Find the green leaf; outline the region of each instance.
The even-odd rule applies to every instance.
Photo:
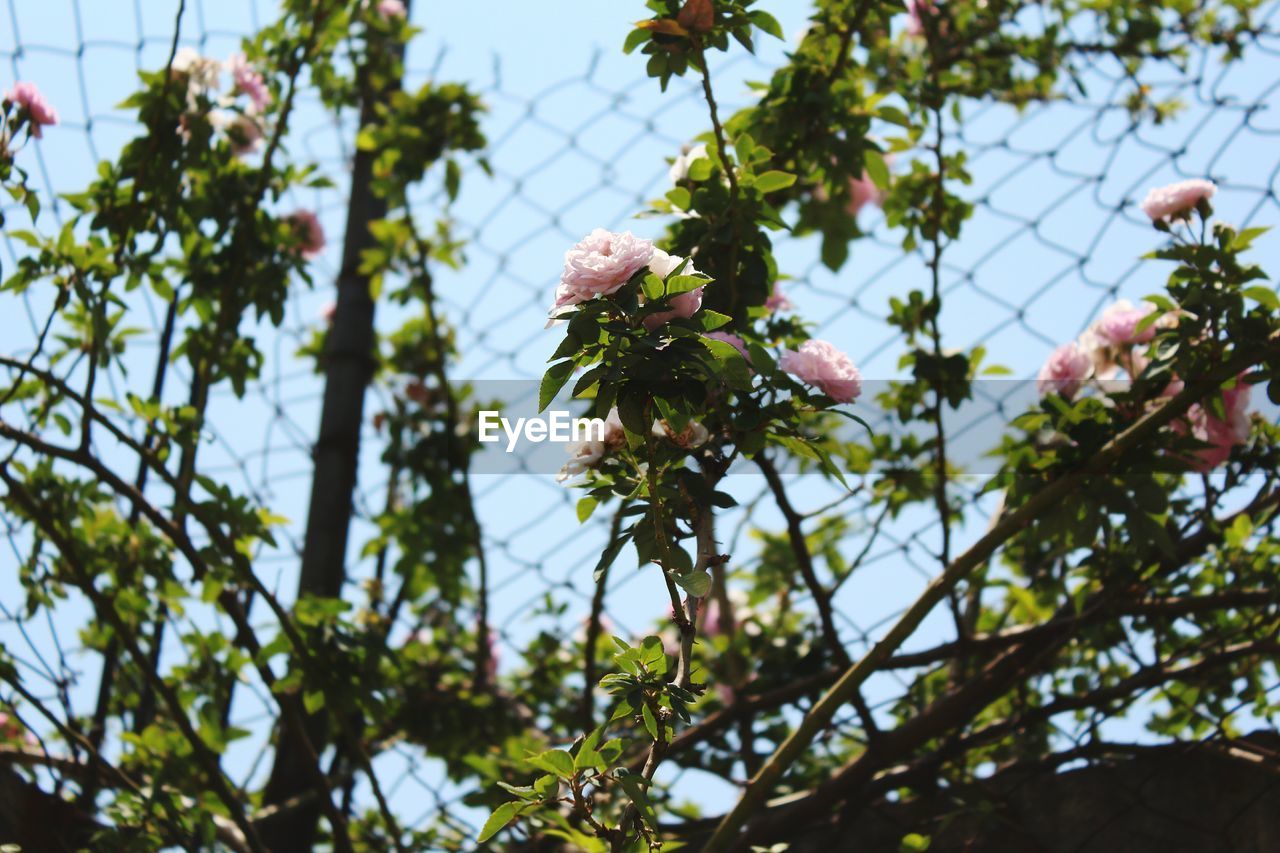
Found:
[[[691,195],[688,189],[682,187],[678,187],[666,192],[666,198],[676,207],[685,211],[689,210],[691,203]]]
[[[633,434],[642,436],[648,434],[650,425],[645,421],[646,396],[642,389],[635,388],[628,388],[628,393],[619,396],[618,409],[619,418],[625,428]]]
[[[722,341],[702,337],[701,341],[718,363],[724,379],[732,386],[739,387],[745,387],[750,385],[750,368],[740,352],[732,344]]]
[[[669,296],[691,291],[709,284],[709,279],[701,276],[685,275],[673,275],[666,280],[666,292]]]
[[[1276,292],[1270,288],[1258,285],[1243,289],[1243,294],[1247,297],[1269,309],[1275,311],[1280,310],[1280,296],[1277,296]]]
[[[725,325],[731,321],[731,317],[709,309],[704,309],[700,315],[702,326],[705,331],[712,331]]]
[[[580,747],[575,758],[575,769],[580,770],[592,768],[603,771],[605,767],[605,763],[597,748],[605,727],[599,726],[587,735]]]
[[[303,696],[303,704],[308,714],[314,714],[321,710],[325,704],[325,697],[323,691],[306,691]]]
[[[662,279],[655,274],[649,273],[644,278],[642,282],[642,289],[646,299],[655,300],[662,298],[665,292],[665,287]]]
[[[513,802],[508,802],[500,805],[494,810],[485,822],[477,838],[477,843],[483,843],[496,834],[515,818],[520,804]]]
[[[591,517],[599,503],[596,498],[588,496],[578,501],[576,508],[577,518],[581,524]]]
[[[755,180],[755,187],[763,193],[769,193],[790,187],[796,182],[796,175],[776,170],[771,170],[759,175]]]
[[[456,200],[459,190],[461,178],[461,170],[456,161],[451,158],[446,161],[445,186],[446,192],[450,201]]]
[[[603,552],[593,571],[593,580],[598,584],[604,574],[617,557],[621,550],[632,537],[632,533],[628,531],[617,538]]]
[[[624,54],[630,54],[640,45],[650,40],[652,36],[648,30],[640,29],[634,29],[628,34],[623,47]]]
[[[748,17],[753,25],[764,32],[780,40],[785,40],[783,30],[780,24],[773,16],[766,12],[758,10],[750,13]]]
[[[711,578],[704,570],[682,575],[677,575],[673,578],[677,584],[692,596],[696,598],[704,598],[711,589]]]
[[[1238,251],[1242,251],[1251,247],[1253,240],[1269,231],[1271,227],[1254,227],[1242,229],[1232,242],[1231,249]]]
[[[567,381],[575,366],[573,360],[567,360],[552,365],[546,372],[541,381],[539,395],[539,412],[544,411]]]
[[[648,798],[643,777],[631,773],[624,768],[619,770],[617,774],[619,782],[651,828],[656,829],[658,824],[657,816]]]
[[[559,749],[552,749],[539,754],[528,759],[530,764],[565,779],[573,778],[575,772],[574,759],[567,751]]]
[[[659,739],[659,731],[658,724],[648,704],[647,703],[642,706],[642,718],[646,730],[655,741]]]
[[[864,153],[864,167],[868,175],[876,186],[881,190],[888,189],[890,177],[888,167],[883,156],[878,150],[869,148]]]

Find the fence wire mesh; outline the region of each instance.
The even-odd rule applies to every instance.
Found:
[[[1224,66],[1215,51],[1196,51],[1181,73],[1167,65],[1141,81],[1157,99],[1178,99],[1184,108],[1170,121],[1134,121],[1126,102],[1135,81],[1119,65],[1101,60],[1087,75],[1087,92],[1024,108],[974,102],[946,129],[950,147],[968,152],[974,217],[943,259],[943,336],[950,347],[986,346],[991,360],[1029,378],[1053,346],[1078,334],[1109,299],[1153,292],[1165,271],[1137,259],[1157,243],[1136,202],[1148,187],[1180,178],[1210,177],[1220,185],[1219,215],[1242,226],[1280,222],[1280,40],[1274,33],[1280,3],[1261,14],[1262,32],[1242,62]],[[586,51],[557,61],[586,69],[532,90],[495,60],[490,72],[469,81],[484,92],[492,176],[468,175],[452,213],[467,244],[464,269],[440,272],[438,287],[463,356],[453,375],[478,380],[535,380],[556,342],[541,329],[564,249],[597,225],[656,234],[662,223],[632,216],[668,188],[666,161],[707,125],[698,89],[677,79],[665,97],[631,63]],[[273,17],[268,3],[192,3],[180,14],[176,3],[65,2],[68,26],[56,32],[29,24],[31,4],[10,0],[0,51],[11,78],[49,80],[63,123],[28,153],[43,198],[80,188],[137,128],[117,107],[134,81],[120,70],[162,67],[178,21],[182,44],[219,57],[237,49],[240,38]],[[255,556],[259,576],[287,600],[295,586],[323,377],[298,352],[317,335],[337,271],[333,251],[316,261],[314,288],[296,287],[284,326],[256,329],[268,362],[243,400],[223,390],[214,398],[202,470],[291,519],[277,547]],[[543,473],[478,479],[475,492],[489,562],[492,623],[497,627],[500,669],[515,665],[525,644],[539,630],[570,637],[578,629],[593,597],[591,570],[606,538],[607,517],[578,526],[572,494]],[[782,238],[778,253],[788,295],[821,336],[844,345],[869,378],[896,378],[900,338],[884,321],[889,297],[926,284],[927,266],[873,210],[864,210],[862,238],[839,273],[822,267],[813,238]],[[894,520],[870,517],[866,495],[855,493],[840,504],[850,522],[840,549],[862,561],[834,599],[842,637],[856,657],[937,573],[937,522],[929,513],[907,513]],[[88,611],[72,603],[48,621],[27,621],[15,577],[30,541],[12,518],[3,520],[12,549],[0,565],[0,640],[51,699],[85,710],[98,665],[76,649],[76,626]],[[319,211],[330,236],[342,233],[354,117],[332,117],[312,99],[304,103],[287,143],[292,157],[318,162],[336,186],[291,200]],[[399,746],[378,760],[385,786],[410,828],[445,818],[469,833],[475,818],[437,764],[415,747]],[[722,521],[724,549],[745,572],[759,559],[759,531],[783,526],[760,481],[742,476],[730,486],[741,506]],[[664,593],[647,572],[618,569],[610,580],[604,610],[618,634],[639,634],[665,622]],[[122,369],[105,377],[110,395],[145,391],[165,308],[140,291],[129,297],[141,330]],[[251,692],[238,695],[233,718],[261,736],[232,750],[227,765],[244,781],[263,779],[268,698]],[[52,306],[33,291],[0,318],[4,352],[18,358],[30,351]],[[363,437],[357,513],[365,523],[381,506],[387,485],[379,461],[382,437],[370,422]],[[953,431],[992,438],[1017,410],[1005,401],[1016,383],[978,383],[987,406]],[[765,79],[778,56],[736,56],[713,69],[727,84],[729,105],[746,103],[745,79]],[[799,477],[794,499],[805,513],[830,505],[841,494],[819,477]],[[961,537],[979,534],[992,506],[975,477],[957,484],[973,493]],[[869,686],[875,709],[894,703],[908,684],[907,676],[888,671]],[[732,793],[700,776],[681,789],[713,811]],[[411,53],[410,82],[450,71],[446,54],[425,57]],[[949,623],[936,613],[912,645],[947,639]],[[1063,718],[1063,741],[1081,738],[1096,721]],[[177,362],[165,397],[179,402],[189,378]],[[425,221],[438,214],[443,199],[428,193],[417,201]],[[352,549],[349,576],[353,587],[371,571]],[[24,250],[6,232],[3,264],[10,269]],[[386,382],[372,390],[374,412],[400,389]],[[1260,263],[1280,268],[1274,245],[1262,244]],[[46,215],[60,225],[67,206],[52,202]],[[397,311],[380,307],[379,325],[393,325]]]

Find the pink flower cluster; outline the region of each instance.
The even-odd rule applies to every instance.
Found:
[[[253,114],[260,114],[269,107],[272,97],[263,75],[250,65],[244,55],[237,53],[229,57],[225,66],[232,76],[235,91],[249,97]]]
[[[324,250],[326,243],[326,239],[324,231],[318,218],[314,212],[307,210],[297,210],[289,215],[287,219],[290,223],[298,240],[297,249],[303,258],[310,259],[317,257]]]
[[[805,341],[796,351],[786,350],[782,354],[778,364],[782,369],[840,403],[852,403],[861,393],[861,375],[849,357],[828,342],[816,339]]]
[[[1103,390],[1123,371],[1136,380],[1149,362],[1144,346],[1153,340],[1159,329],[1171,327],[1178,322],[1178,313],[1165,313],[1139,331],[1141,322],[1160,309],[1146,301],[1136,306],[1123,298],[1106,308],[1079,338],[1055,349],[1037,375],[1037,389],[1041,395],[1057,393],[1068,399],[1073,398],[1089,379],[1098,381]],[[1191,435],[1211,446],[1196,453],[1193,468],[1204,473],[1222,464],[1229,458],[1232,448],[1248,438],[1250,389],[1241,375],[1233,387],[1222,392],[1226,417],[1219,418],[1203,405],[1196,404],[1172,427],[1180,433]],[[1184,388],[1183,380],[1175,378],[1161,395],[1168,398]]]
[[[1154,222],[1169,221],[1187,217],[1200,201],[1212,198],[1217,191],[1217,187],[1212,181],[1201,179],[1192,179],[1179,182],[1163,187],[1150,190],[1140,207]]]
[[[1248,411],[1252,387],[1244,382],[1245,374],[1240,374],[1233,387],[1222,391],[1224,417],[1220,418],[1213,414],[1211,409],[1201,404],[1190,406],[1184,419],[1174,424],[1174,429],[1183,434],[1189,434],[1210,446],[1196,452],[1192,466],[1197,472],[1205,473],[1225,463],[1236,445],[1244,443],[1248,438],[1250,430],[1250,420]]]
[[[404,3],[400,0],[381,0],[377,5],[377,10],[379,14],[386,18],[402,18],[406,16],[407,11]]]
[[[769,313],[774,313],[780,311],[787,311],[793,309],[793,305],[791,301],[781,289],[779,285],[775,283],[770,295],[766,301],[764,306]]]
[[[29,133],[36,138],[42,138],[42,127],[57,125],[59,120],[57,112],[47,101],[34,83],[26,82],[18,82],[4,94],[4,100],[19,107],[26,115],[30,122]]]
[[[1111,380],[1122,367],[1135,379],[1145,364],[1144,356],[1135,350],[1137,346],[1151,342],[1159,328],[1177,321],[1175,316],[1162,317],[1139,331],[1141,322],[1159,309],[1146,301],[1136,306],[1128,300],[1120,299],[1106,308],[1077,341],[1065,344],[1055,349],[1037,375],[1037,387],[1040,394],[1057,393],[1069,399],[1075,396],[1089,379]]]

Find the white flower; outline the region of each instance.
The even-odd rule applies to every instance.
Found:
[[[566,448],[571,457],[556,475],[556,481],[561,483],[583,474],[588,470],[595,468],[604,457],[606,446],[602,441],[585,440],[568,444]]]
[[[673,162],[669,170],[669,176],[673,184],[688,177],[690,167],[694,161],[708,157],[706,144],[698,144],[681,153]]]

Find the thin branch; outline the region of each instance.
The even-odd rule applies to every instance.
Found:
[[[818,701],[747,786],[741,798],[721,822],[704,849],[705,853],[724,853],[735,842],[740,828],[762,805],[788,767],[795,762],[864,681],[900,647],[938,603],[975,568],[983,563],[1003,544],[1082,485],[1091,472],[1110,470],[1127,454],[1144,443],[1205,395],[1199,383],[1189,383],[1183,390],[1121,432],[1080,467],[1053,480],[998,523],[932,581],[883,638],[864,657],[846,671],[826,695]],[[1255,351],[1237,353],[1204,378],[1204,382],[1220,383],[1280,351],[1280,336],[1273,336]]]

